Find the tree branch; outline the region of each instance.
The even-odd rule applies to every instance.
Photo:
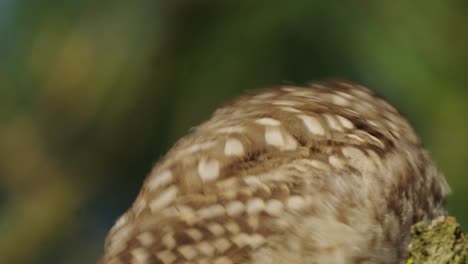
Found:
[[[462,232],[460,226],[454,217],[439,217],[433,221],[429,226],[427,223],[421,222],[412,226],[411,233],[412,239],[409,248],[410,257],[405,264],[443,264],[447,263],[454,264],[468,264],[468,243],[465,239],[465,236]]]

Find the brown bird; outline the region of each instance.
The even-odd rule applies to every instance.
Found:
[[[233,263],[402,263],[406,257],[411,225],[422,220],[428,221],[446,213],[444,206],[449,187],[434,165],[408,121],[393,107],[382,98],[366,88],[349,82],[333,81],[312,84],[308,87],[284,86],[265,90],[238,98],[215,111],[212,117],[177,142],[164,158],[158,162],[143,184],[141,191],[133,205],[116,223],[107,237],[102,264],[203,263],[229,264]]]

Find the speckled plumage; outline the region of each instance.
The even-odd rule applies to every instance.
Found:
[[[146,180],[134,204],[116,223],[107,237],[104,256],[101,261],[105,264],[190,263],[399,263],[405,258],[410,226],[416,222],[445,214],[444,202],[448,186],[431,161],[410,124],[387,102],[364,87],[347,82],[334,81],[312,84],[308,87],[282,86],[241,97],[218,109],[209,120],[178,141],[162,160],[158,162]]]

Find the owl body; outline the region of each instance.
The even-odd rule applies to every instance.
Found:
[[[445,214],[444,202],[448,189],[447,183],[439,174],[410,124],[387,102],[366,88],[347,82],[334,81],[312,84],[308,87],[285,86],[265,90],[239,98],[216,110],[212,117],[176,143],[163,159],[158,162],[145,181],[139,195],[133,205],[116,223],[108,235],[102,264],[186,263],[401,263],[405,258],[411,225],[422,220],[429,220]]]

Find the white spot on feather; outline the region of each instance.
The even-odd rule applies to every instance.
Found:
[[[172,233],[167,233],[169,234],[165,234],[162,238],[162,242],[165,246],[166,248],[171,249],[175,247],[176,245],[176,241]]]
[[[184,206],[178,205],[177,208],[178,214],[181,220],[190,225],[194,224],[197,220],[197,218],[193,208],[192,208],[188,206]]]
[[[150,255],[145,248],[136,248],[131,251],[131,256],[132,254],[133,259],[132,263],[139,264],[144,264],[149,263]]]
[[[165,250],[158,253],[157,256],[164,264],[170,264],[174,262],[177,258],[177,256],[169,250]]]
[[[303,197],[299,196],[292,196],[287,199],[287,207],[292,210],[298,210],[302,209],[305,204],[305,201]]]
[[[304,115],[299,115],[298,117],[302,120],[304,124],[310,133],[317,135],[324,135],[325,133],[323,126],[320,123],[315,117]]]
[[[226,141],[224,150],[224,154],[228,156],[242,156],[244,153],[244,148],[242,143],[237,139],[235,139],[231,138]]]
[[[133,230],[134,230],[132,226],[130,225],[126,225],[126,226],[120,229],[112,236],[111,240],[110,245],[108,248],[108,255],[111,256],[117,255],[125,249],[127,245],[127,242],[132,234]]]
[[[228,215],[231,216],[237,216],[241,214],[244,211],[245,207],[243,203],[239,201],[232,201],[226,205],[226,210]]]
[[[340,96],[345,98],[348,99],[352,100],[355,97],[352,95],[344,92],[338,91],[335,92],[335,93]],[[349,84],[344,85],[352,88],[354,87],[347,85]]]
[[[297,141],[290,135],[284,135],[278,127],[266,127],[265,134],[265,140],[268,145],[272,145],[281,149],[282,150],[295,150],[297,147]]]
[[[240,232],[240,226],[234,221],[230,221],[225,224],[225,226],[226,230],[230,232],[232,234],[236,234]]]
[[[219,161],[214,159],[210,160],[205,159],[207,158],[202,158],[199,163],[198,166],[198,171],[199,175],[204,182],[208,182],[214,180],[219,177],[220,169],[220,165]]]
[[[215,240],[213,244],[216,249],[217,249],[218,253],[223,253],[231,247],[232,245],[227,239],[223,238],[218,238],[220,239]]]
[[[152,191],[162,186],[164,186],[172,182],[173,180],[173,175],[171,171],[169,170],[165,170],[160,173],[155,175],[150,176],[149,182],[147,184],[149,190]]]
[[[350,104],[348,100],[338,95],[332,95],[332,102],[337,105],[342,106],[348,106]]]
[[[262,125],[269,126],[278,126],[282,123],[281,122],[275,119],[271,118],[260,118],[255,121],[255,123]]]
[[[198,216],[203,219],[207,219],[217,217],[222,215],[225,213],[225,209],[222,205],[216,204],[198,210]]]
[[[185,259],[190,260],[194,259],[198,254],[197,250],[192,246],[190,245],[183,245],[185,246],[181,246],[177,249],[178,251]]]
[[[281,88],[283,91],[290,92],[298,92],[299,90],[298,88],[292,87],[283,87]]]
[[[130,225],[126,225],[126,226],[118,230],[112,237],[112,241],[122,241],[126,242],[129,238],[133,231],[133,227]]]
[[[326,114],[324,114],[325,120],[327,121],[328,125],[332,130],[339,131],[343,131],[343,129],[340,125],[335,119],[333,116]]]
[[[245,183],[253,187],[257,187],[262,185],[263,184],[259,178],[260,177],[254,176],[245,176],[243,180],[244,180]]]
[[[273,105],[286,106],[294,106],[298,104],[298,102],[297,101],[285,100],[276,100],[272,102]]]
[[[265,139],[267,144],[275,146],[280,147],[284,146],[285,142],[284,141],[283,135],[279,128],[273,127],[267,127],[265,133]]]
[[[235,133],[243,133],[245,132],[245,128],[240,126],[228,126],[230,127],[225,127],[217,129],[216,131],[219,133],[224,133],[228,134]]]
[[[336,115],[336,117],[342,126],[348,129],[352,129],[354,128],[354,124],[348,119],[342,116],[338,115]]]
[[[242,247],[248,245],[248,240],[249,236],[245,233],[240,233],[234,236],[233,236],[231,240],[239,247]]]
[[[219,224],[214,222],[207,225],[207,229],[215,236],[220,236],[224,234],[225,232],[224,228]]]
[[[301,113],[301,111],[295,108],[287,106],[281,106],[283,107],[278,107],[282,110],[286,112],[297,113]]]
[[[196,245],[197,248],[203,255],[208,256],[213,256],[215,251],[214,247],[209,244],[209,243],[204,241]]]
[[[153,213],[157,213],[159,210],[164,208],[168,206],[176,197],[178,192],[178,188],[175,186],[171,186],[166,190],[161,193],[157,199],[153,200],[149,205],[150,208]]]
[[[325,170],[327,170],[331,168],[325,163],[318,160],[311,160],[307,163],[314,167],[318,169]]]
[[[262,245],[266,242],[266,240],[262,235],[258,234],[254,234],[249,237],[248,243],[253,249],[257,248]]]
[[[203,238],[203,234],[197,229],[195,228],[191,228],[187,230],[186,229],[186,234],[191,237],[194,241],[199,241]]]
[[[333,155],[331,156],[329,156],[329,163],[334,167],[338,168],[342,168],[343,166],[343,162],[337,157]]]
[[[278,200],[274,199],[267,201],[265,210],[269,215],[276,216],[280,216],[283,211],[284,206],[283,203]]]
[[[357,160],[366,158],[365,154],[360,150],[354,147],[344,147],[342,150],[343,155],[348,158],[353,160]]]
[[[282,148],[285,150],[295,150],[297,148],[298,144],[297,142],[291,135],[287,134],[285,137],[285,146]]]
[[[247,202],[246,210],[248,214],[257,214],[264,210],[265,206],[265,204],[263,200],[259,198],[254,198],[248,201]]]
[[[149,247],[155,243],[156,241],[153,235],[149,232],[144,232],[137,236],[138,241],[144,246],[147,247]]]
[[[363,135],[363,136],[368,138],[367,142],[377,146],[381,148],[384,148],[385,146],[385,144],[380,140],[374,136],[370,134],[369,133],[362,130],[360,130],[355,132],[359,133],[357,134]]]
[[[119,218],[116,222],[113,228],[111,229],[116,230],[123,226],[127,222],[128,218],[127,214],[125,214]]]

